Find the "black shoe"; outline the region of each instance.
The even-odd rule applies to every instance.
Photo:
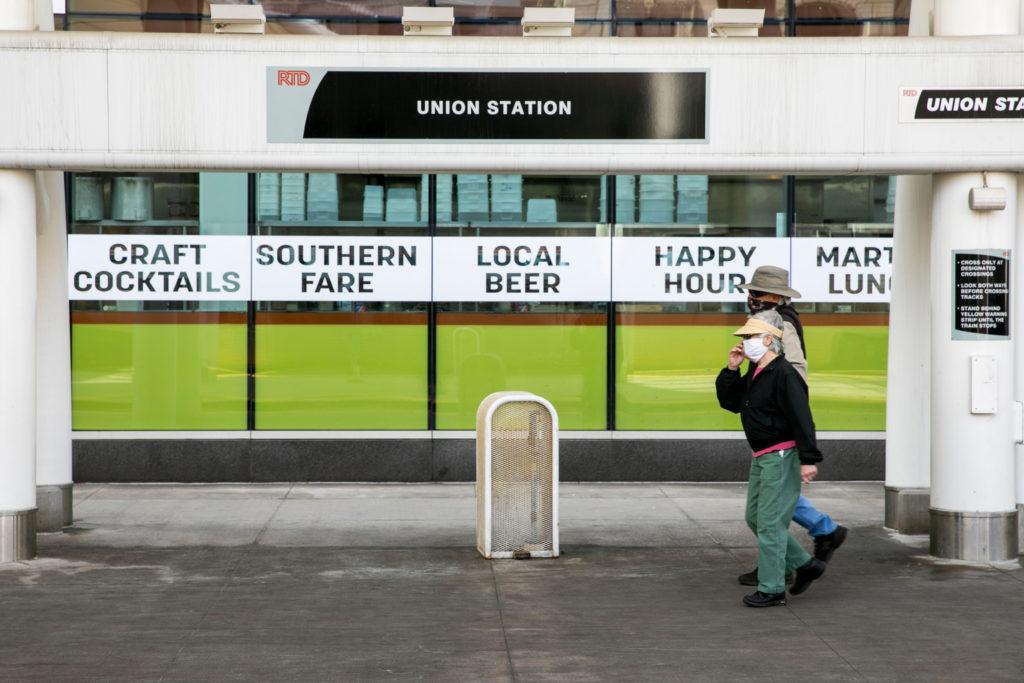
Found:
[[[825,563],[829,562],[833,554],[844,542],[848,534],[848,528],[841,526],[837,526],[837,528],[830,534],[814,538],[814,557],[819,560]]]
[[[743,597],[743,602],[746,606],[758,608],[777,606],[783,606],[787,604],[785,592],[774,594],[767,594],[760,591],[756,591]]]
[[[749,586],[757,586],[759,582],[757,567],[753,571],[743,574],[738,577],[738,581],[740,585]],[[784,580],[787,585],[794,583],[794,573],[787,573]]]
[[[809,587],[811,583],[821,577],[825,571],[827,567],[825,563],[815,558],[811,558],[807,563],[796,570],[796,579],[789,591],[791,595],[798,595],[806,591]]]

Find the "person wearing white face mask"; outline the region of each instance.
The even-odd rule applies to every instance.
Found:
[[[756,312],[734,335],[744,339],[730,350],[726,367],[722,369],[716,381],[716,391],[721,408],[740,414],[744,431],[753,452],[747,496],[746,522],[758,539],[758,582],[756,591],[744,597],[744,604],[751,607],[767,607],[786,604],[785,574],[795,570],[796,578],[789,592],[794,595],[802,593],[823,574],[827,565],[809,554],[788,531],[796,507],[802,482],[809,483],[817,474],[817,463],[821,461],[805,381],[782,354],[783,321],[777,311]],[[741,375],[739,369],[744,358],[751,360],[746,375]]]
[[[790,286],[788,270],[777,266],[763,265],[755,270],[750,281],[736,287],[747,292],[747,306],[751,314],[771,310],[779,313],[783,321],[782,353],[803,379],[807,381],[808,364],[803,325],[797,310],[790,304],[791,300],[801,298],[801,294]],[[800,495],[792,521],[803,527],[814,540],[814,556],[826,563],[830,562],[834,553],[844,542],[850,529],[838,524],[827,514],[817,509],[805,496]],[[758,571],[756,567],[751,571],[738,575],[740,585],[758,586]],[[787,575],[787,583],[792,583],[792,575]]]

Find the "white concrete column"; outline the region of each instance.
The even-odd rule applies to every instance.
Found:
[[[989,186],[1007,188],[1009,203],[1004,211],[972,211],[968,204],[969,190],[982,184],[981,173],[935,174],[933,181],[933,219],[931,284],[932,302],[931,341],[931,553],[938,556],[980,562],[1009,559],[1017,555],[1017,524],[1015,503],[1013,417],[1014,363],[1014,340],[974,334],[972,339],[954,339],[954,251],[993,250],[1014,259],[1020,256],[1014,252],[1017,200],[1017,177],[1010,174],[988,174]],[[995,413],[972,414],[972,364],[975,357],[994,359]],[[1011,288],[1010,301],[1016,296]]]
[[[37,172],[37,283],[37,358],[36,375],[37,387],[36,444],[37,530],[41,532],[56,532],[72,523],[71,380],[69,312],[67,290],[67,245],[63,174],[59,172]]]
[[[929,422],[930,406],[919,397],[929,396],[930,376],[930,356],[927,345],[921,346],[925,331],[929,329],[931,298],[929,276],[931,225],[932,177],[927,175],[901,176],[897,179],[896,192],[893,261],[894,286],[890,303],[888,353],[886,424],[885,526],[904,534],[927,533],[929,528],[930,440]]]
[[[885,508],[885,526],[904,534],[928,533],[929,527],[930,443],[929,420],[930,406],[919,398],[930,393],[930,353],[922,352],[920,331],[930,327],[930,307],[929,276],[932,192],[930,175],[907,175],[896,178],[893,263],[894,287],[891,294],[889,320],[886,419]],[[909,36],[929,36],[934,0],[912,0],[910,12]]]
[[[973,561],[1007,560],[1017,555],[1017,515],[1015,495],[1015,451],[1013,429],[1015,367],[1014,340],[952,340],[953,278],[952,254],[953,250],[992,249],[1009,252],[1011,268],[1019,254],[1014,252],[1017,208],[1017,178],[1008,174],[989,174],[989,185],[1007,188],[1008,206],[1004,211],[974,212],[968,206],[968,190],[981,184],[981,174],[942,174],[933,177],[933,235],[931,253],[932,329],[931,414],[931,553],[938,556]],[[936,36],[1017,35],[1020,29],[1021,0],[990,0],[981,4],[970,0],[935,0],[933,31]],[[997,406],[995,414],[971,414],[971,356],[994,357]],[[1016,297],[1011,276],[1010,306]],[[1010,311],[1011,338],[1015,316]]]
[[[0,291],[6,292],[3,332],[0,336],[0,563],[30,559],[36,555],[35,445],[35,338],[36,252],[35,176],[33,172],[0,170],[0,276]],[[35,5],[33,0],[9,0],[0,4],[0,30],[33,30]]]
[[[0,274],[0,289],[5,295],[3,332],[0,338],[0,474],[0,563],[32,559],[36,550],[36,531],[35,398],[36,242],[35,174],[31,171],[0,170]]]
[[[1024,297],[1011,298],[1013,321],[1015,377],[1015,398],[1017,402],[1024,402]],[[1013,286],[1017,288],[1024,287],[1024,252],[1024,175],[1017,175],[1017,221],[1015,247],[1015,258],[1013,262]],[[1018,514],[1018,552],[1024,551],[1024,443],[1015,443],[1016,490],[1015,497]]]
[[[38,250],[37,353],[37,532],[57,532],[72,524],[72,482],[70,329],[66,277],[67,248],[64,173],[51,171],[36,173]],[[34,22],[40,31],[54,31],[53,6],[51,0],[35,0]]]

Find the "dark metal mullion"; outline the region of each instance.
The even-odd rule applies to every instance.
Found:
[[[437,309],[433,295],[433,263],[431,263],[431,295],[428,303],[427,356],[427,428],[432,431],[436,429],[436,420],[437,346],[436,342],[437,332]],[[437,202],[437,174],[429,174],[428,179],[428,234],[431,240],[436,236],[437,218],[436,206]],[[433,260],[433,248],[431,254]]]
[[[615,306],[612,295],[607,303],[606,340],[606,429],[611,432],[616,429],[616,335]],[[607,184],[606,197],[606,213],[608,221],[610,248],[614,250],[614,227],[617,219],[616,210],[616,178],[615,174],[609,174],[605,180]],[[611,270],[615,269],[611,258]],[[613,282],[615,272],[611,272]]]
[[[250,299],[247,304],[247,430],[252,431],[256,429],[255,419],[256,403],[256,384],[255,380],[256,366],[255,354],[256,350],[256,328],[255,324],[256,312],[256,302]],[[247,178],[247,235],[252,236],[256,235],[256,173],[248,173]]]
[[[70,172],[63,172],[64,184],[65,212],[65,235],[71,234],[72,220],[72,203],[74,200],[72,190],[72,180],[73,174]],[[69,345],[69,352],[73,361],[75,353],[73,352],[74,340],[72,315],[73,309],[73,303],[69,300],[67,306],[68,323]]]
[[[786,175],[784,181],[785,195],[786,237],[793,237],[795,233],[795,176],[791,175]]]

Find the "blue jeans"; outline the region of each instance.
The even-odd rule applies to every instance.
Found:
[[[808,499],[801,494],[798,499],[796,508],[792,520],[807,530],[812,537],[824,536],[833,533],[837,527],[836,523],[827,515],[814,508]]]

